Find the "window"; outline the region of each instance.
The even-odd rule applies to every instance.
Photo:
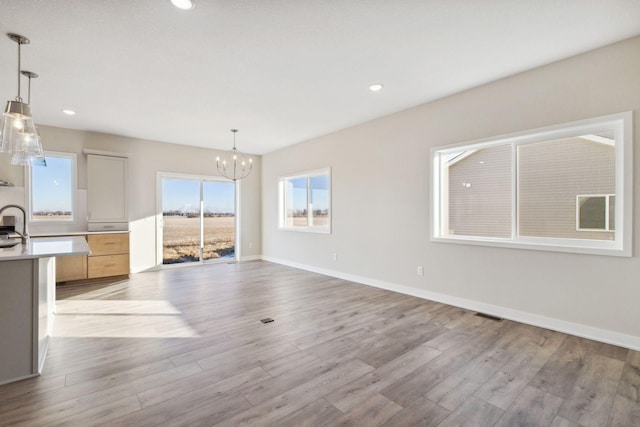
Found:
[[[610,194],[608,195],[578,195],[576,202],[576,216],[577,230],[584,231],[590,230],[615,231],[615,195]]]
[[[284,229],[325,233],[330,233],[330,168],[320,170],[292,176],[280,178],[279,186],[280,204],[280,228]]]
[[[631,256],[632,157],[631,112],[603,117],[452,146],[436,148],[432,152],[433,175],[432,202],[433,213],[432,232],[433,240],[560,251]]]
[[[45,156],[46,160],[46,166],[32,166],[28,168],[28,175],[30,202],[30,221],[35,222],[42,222],[46,221],[57,222],[73,222],[75,217],[75,209],[76,169],[76,154],[46,152]]]

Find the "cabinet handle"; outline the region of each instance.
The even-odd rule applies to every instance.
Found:
[[[107,242],[103,243],[103,245],[113,245],[117,243],[114,242]]]
[[[117,265],[115,264],[105,264],[105,267],[114,267]]]

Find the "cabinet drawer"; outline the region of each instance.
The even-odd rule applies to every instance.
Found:
[[[88,243],[91,250],[91,256],[113,254],[125,254],[129,252],[129,237],[128,233],[119,233],[117,234],[104,234],[88,235]]]
[[[118,255],[114,255],[92,256],[88,257],[88,278],[93,278],[124,275],[129,275],[129,254],[120,254]]]

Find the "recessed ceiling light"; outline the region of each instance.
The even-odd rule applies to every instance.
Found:
[[[191,0],[171,0],[171,3],[176,7],[183,10],[189,10],[194,8],[194,2]]]
[[[73,110],[67,109],[63,109],[62,112],[67,115],[71,116],[76,114],[77,113]]]
[[[371,84],[369,87],[370,90],[374,92],[377,92],[383,89],[384,86],[383,85],[379,83],[374,83],[376,84]]]

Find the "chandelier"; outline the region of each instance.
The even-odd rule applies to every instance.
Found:
[[[246,178],[252,171],[252,161],[251,157],[246,160],[244,155],[237,150],[236,145],[236,135],[238,131],[237,129],[231,129],[233,136],[233,149],[221,157],[219,155],[216,159],[217,168],[220,174],[224,177],[235,182],[236,181]]]

